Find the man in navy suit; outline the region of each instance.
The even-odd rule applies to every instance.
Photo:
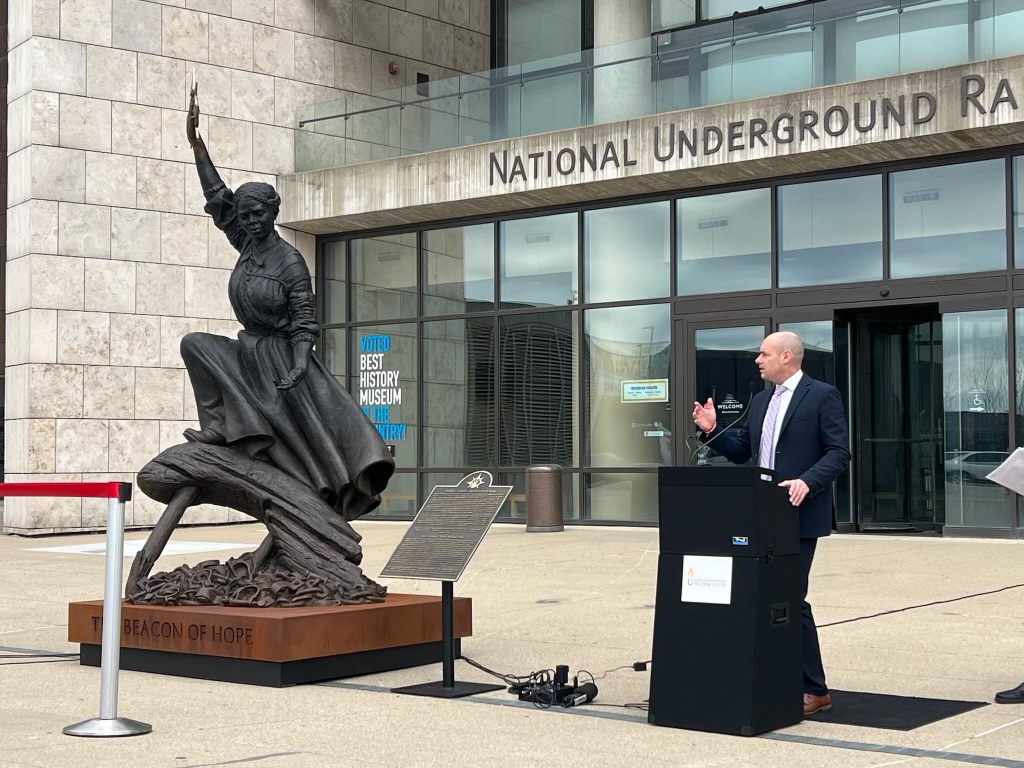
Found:
[[[754,459],[758,466],[774,470],[784,480],[779,484],[788,490],[790,504],[798,508],[802,583],[802,624],[805,716],[831,708],[812,609],[806,599],[810,571],[818,539],[829,535],[833,529],[834,506],[832,483],[850,463],[848,432],[841,396],[834,386],[811,379],[800,370],[805,350],[800,337],[790,332],[778,332],[765,337],[756,360],[762,378],[775,386],[754,395],[748,416],[737,437],[724,432],[717,423],[715,407],[711,398],[705,404],[695,403],[693,418],[699,429],[714,440],[715,449],[733,463],[742,464]]]

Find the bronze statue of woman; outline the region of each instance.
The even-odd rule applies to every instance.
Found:
[[[319,332],[310,275],[302,256],[274,230],[281,199],[272,185],[248,181],[232,191],[222,182],[198,129],[199,113],[197,86],[193,85],[185,127],[206,201],[205,209],[239,254],[228,285],[229,301],[242,328],[236,339],[207,333],[190,333],[181,340],[181,353],[195,392],[200,428],[184,431],[188,444],[164,451],[140,473],[139,484],[148,495],[169,503],[165,518],[147,544],[155,544],[133,570],[127,586],[133,599],[142,597],[143,586],[132,595],[132,582],[141,583],[184,509],[202,501],[224,504],[264,520],[272,532],[250,565],[257,570],[274,557],[294,570],[305,570],[329,578],[338,575],[331,566],[316,567],[301,547],[323,550],[312,559],[330,561],[332,547],[354,564],[359,562],[358,536],[346,523],[376,508],[396,465],[374,425],[311,351]],[[332,535],[327,527],[343,541],[309,541]],[[341,520],[324,520],[324,505]],[[290,532],[278,531],[284,517]]]

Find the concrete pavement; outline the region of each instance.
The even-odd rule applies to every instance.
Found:
[[[657,530],[629,528],[571,528],[562,533],[528,534],[519,526],[495,525],[488,534],[455,591],[474,598],[474,636],[463,642],[463,653],[492,669],[518,675],[563,664],[599,675],[597,701],[572,710],[539,710],[502,691],[451,701],[394,695],[390,687],[441,679],[440,665],[287,689],[268,689],[128,672],[120,673],[119,714],[153,723],[153,734],[128,739],[92,740],[63,736],[63,726],[98,714],[99,672],[74,662],[0,658],[0,768],[50,767],[255,765],[261,768],[337,766],[760,766],[948,766],[958,763],[1024,768],[1024,706],[991,705],[905,733],[808,721],[772,734],[748,739],[649,726],[644,712],[622,706],[648,698],[649,673],[632,671],[631,662],[650,658],[657,548]],[[877,536],[834,536],[820,544],[810,587],[832,688],[992,702],[993,693],[1024,681],[1024,586],[1024,559],[1024,542]],[[103,542],[102,535],[43,538],[0,537],[0,647],[76,652],[66,640],[67,602],[101,597],[104,560],[100,555],[39,551],[43,547]],[[364,570],[375,579],[407,527],[402,523],[363,521]],[[262,525],[178,529],[172,541],[187,549],[191,543],[256,546],[263,537]],[[241,553],[233,546],[220,551],[164,556],[157,570]],[[395,592],[440,593],[438,583],[381,579]],[[456,664],[456,679],[486,681],[488,676],[461,661]],[[128,541],[145,539],[145,532],[129,532]]]

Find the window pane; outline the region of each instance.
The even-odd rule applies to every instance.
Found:
[[[771,196],[768,188],[684,199],[677,202],[678,249],[679,254],[678,277],[678,294],[685,295],[765,289],[771,288]]]
[[[946,525],[1005,528],[1010,525],[1014,502],[1010,491],[986,479],[986,475],[1008,456],[1009,377],[1007,355],[1007,312],[1003,310],[982,311],[944,314],[942,319],[946,449],[945,464]],[[1000,461],[992,461],[992,456],[993,452],[999,456]]]
[[[652,31],[655,32],[694,24],[696,20],[696,0],[652,0],[651,6],[652,14]]]
[[[424,446],[423,465],[429,467],[493,467],[495,442],[494,321],[491,316],[471,319],[429,322],[423,324],[424,398]]]
[[[732,88],[730,100],[737,101],[773,94],[801,91],[815,86],[813,64],[814,32],[813,7],[801,6],[763,15],[757,15],[737,20],[732,24],[733,36],[730,47],[733,64],[731,74]]]
[[[507,31],[507,65],[513,65],[580,51],[582,35],[582,5],[580,0],[547,0],[540,2],[533,0],[505,0]]]
[[[1015,405],[1015,443],[1017,447],[1024,446],[1024,309],[1015,309],[1015,333],[1016,357],[1015,386],[1016,390]],[[1024,496],[1015,495],[1015,504],[1017,511],[1017,527],[1024,528]]]
[[[882,198],[881,176],[870,176],[791,185],[779,187],[780,250],[779,287],[789,287],[882,279]]]
[[[512,467],[548,463],[558,464],[565,468],[578,465],[577,429],[578,407],[578,315],[574,312],[565,311],[500,317],[500,407],[498,413],[500,428],[501,466]]]
[[[669,202],[664,202],[588,211],[584,214],[586,281],[585,301],[601,302],[663,297],[669,295],[670,288]]]
[[[975,5],[974,0],[939,0],[935,2],[904,3],[900,17],[900,72],[913,72],[956,65],[969,61],[969,29],[970,5]]]
[[[509,221],[500,223],[501,251],[501,304],[502,308],[558,306],[574,304],[578,301],[578,218],[576,213],[565,214]]]
[[[899,71],[900,51],[899,39],[900,27],[900,13],[897,7],[879,7],[878,0],[830,0],[815,5],[813,9],[815,28],[815,70],[818,77],[817,84],[843,83],[888,76]],[[865,108],[858,124],[866,127],[871,124],[871,109]]]
[[[1005,269],[1007,260],[1006,229],[1005,165],[1003,160],[985,161],[895,173],[890,176],[891,244],[891,277],[896,278],[950,274]]]
[[[418,510],[416,489],[417,475],[413,472],[398,472],[392,476],[387,488],[383,494],[380,506],[367,517],[397,517],[407,519],[412,519]]]
[[[705,0],[702,4],[702,15],[704,19],[715,19],[730,16],[737,12],[742,13],[755,10],[760,6],[767,9],[794,2],[792,0]]]
[[[384,237],[355,240],[351,242],[354,315],[355,320],[383,320],[416,316],[416,269],[417,261],[415,232]]]
[[[348,332],[343,329],[326,329],[323,333],[322,346],[317,348],[317,353],[321,361],[330,373],[334,375],[341,385],[346,388],[347,376],[346,364],[347,342]]]
[[[400,468],[415,468],[417,463],[417,391],[416,324],[409,323],[356,328],[352,332],[353,352],[352,382],[350,392],[377,428],[386,443],[394,448],[395,461]]]
[[[514,486],[506,504],[499,514],[498,519],[506,521],[526,521],[526,474],[522,472],[509,472],[499,474],[496,484]],[[578,475],[568,471],[562,471],[562,517],[563,521],[579,520]]]
[[[669,388],[671,339],[671,313],[668,304],[591,310],[585,313],[588,422],[589,426],[588,466],[609,467],[628,467],[640,465],[668,465],[672,463],[672,438],[670,418]]]
[[[425,273],[424,314],[457,314],[490,310],[494,308],[494,225],[481,225],[429,231],[424,234],[424,267]]]
[[[346,252],[347,242],[333,242],[325,245],[324,252],[324,272],[323,323],[328,324],[341,323],[347,321]]]
[[[1024,266],[1024,157],[1016,157],[1014,161],[1014,213],[1013,217],[1014,221],[1013,229],[1015,241],[1015,266],[1019,268]]]
[[[1024,0],[994,0],[993,49],[990,58],[1002,57],[1021,53],[1024,44]]]
[[[584,475],[587,519],[598,521],[645,522],[658,522],[658,473],[593,473]]]

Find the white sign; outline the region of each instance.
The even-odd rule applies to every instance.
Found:
[[[668,379],[651,379],[647,380],[630,380],[622,382],[621,399],[622,403],[643,402],[668,402]]]
[[[731,604],[733,558],[721,556],[707,556],[683,555],[683,565],[681,602],[720,604]]]

